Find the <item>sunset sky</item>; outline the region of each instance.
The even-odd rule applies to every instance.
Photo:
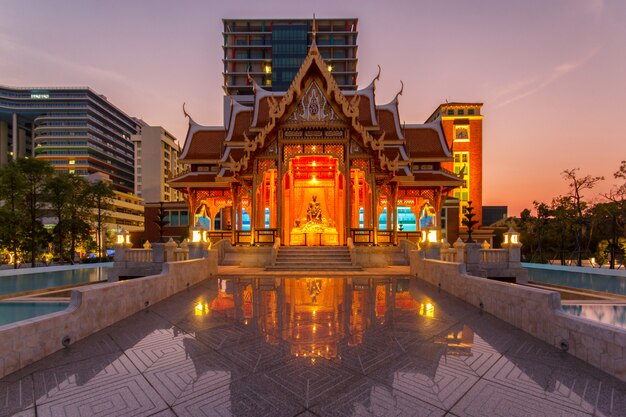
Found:
[[[444,101],[483,101],[484,129],[484,205],[509,205],[509,215],[516,215],[535,200],[548,201],[553,197],[567,192],[567,184],[559,175],[564,169],[581,167],[581,173],[606,176],[603,185],[589,196],[608,190],[615,182],[612,175],[626,155],[626,100],[626,0],[598,0],[386,1],[261,1],[100,1],[86,0],[64,1],[0,0],[0,84],[12,86],[89,86],[130,115],[137,116],[154,125],[162,125],[183,142],[188,125],[182,111],[182,102],[197,122],[210,125],[222,124],[222,18],[299,17],[358,17],[358,85],[366,86],[376,74],[379,63],[383,71],[376,92],[379,104],[391,100],[404,81],[405,89],[400,101],[401,120],[408,123],[422,123]]]

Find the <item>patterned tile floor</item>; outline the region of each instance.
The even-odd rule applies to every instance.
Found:
[[[208,280],[0,380],[0,416],[445,416],[626,416],[626,384],[538,340],[419,281],[394,277],[373,279],[361,276],[336,278],[234,278]]]

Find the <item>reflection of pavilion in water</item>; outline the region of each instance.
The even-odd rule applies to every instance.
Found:
[[[368,332],[397,321],[410,320],[418,316],[433,318],[435,314],[435,307],[429,299],[417,300],[409,293],[409,279],[335,278],[306,278],[246,279],[242,278],[235,280],[218,280],[218,295],[209,303],[196,305],[196,315],[202,315],[210,312],[215,317],[230,318],[248,325],[254,325],[262,334],[268,344],[286,342],[292,355],[299,357],[322,357],[328,359],[337,357],[340,344],[351,346],[360,345]],[[447,344],[450,354],[471,354],[473,334],[470,329],[463,329],[437,342]]]

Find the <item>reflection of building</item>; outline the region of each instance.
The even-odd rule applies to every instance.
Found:
[[[416,317],[435,318],[435,307],[427,297],[417,301],[409,291],[409,279],[333,278],[285,278],[270,280],[241,278],[237,280],[218,280],[218,293],[214,299],[198,303],[195,307],[195,315],[213,314],[214,318],[227,318],[249,326],[256,325],[263,334],[266,342],[272,344],[288,342],[290,355],[300,357],[322,357],[328,359],[336,357],[342,344],[349,348],[363,343],[369,331],[384,327],[389,323],[412,322]]]
[[[50,162],[57,171],[86,175],[98,172],[107,174],[116,190],[129,193],[134,191],[134,173],[133,169],[134,149],[129,137],[138,130],[135,121],[108,101],[105,97],[85,87],[19,88],[0,86],[0,165],[4,164],[10,159],[31,156]]]
[[[463,213],[462,208],[466,206],[468,201],[472,201],[472,205],[476,214],[475,220],[482,224],[482,129],[483,117],[481,113],[482,103],[446,103],[440,105],[428,119],[427,123],[440,120],[448,145],[453,153],[454,161],[443,163],[444,167],[458,174],[463,173],[464,183],[454,191],[453,196],[460,200],[461,209],[459,214],[462,219]]]
[[[242,243],[240,231],[248,229],[247,240],[254,242],[259,231],[273,231],[285,245],[301,244],[301,233],[314,233],[323,236],[314,242],[345,245],[350,237],[357,243],[393,243],[398,241],[398,209],[403,207],[413,214],[416,226],[425,214],[431,217],[428,228],[441,228],[441,209],[447,195],[463,181],[442,164],[453,164],[453,155],[447,142],[439,119],[420,125],[403,125],[399,113],[399,94],[390,102],[380,106],[375,99],[375,79],[365,88],[357,91],[341,89],[314,41],[286,93],[270,92],[251,79],[254,97],[251,107],[231,99],[228,120],[224,127],[203,127],[191,119],[181,161],[190,165],[190,170],[170,181],[172,187],[185,192],[188,198],[190,225],[204,219],[211,229],[225,229],[225,225],[232,224],[232,240]],[[314,194],[322,209],[322,230],[308,231],[306,210]],[[385,224],[379,225],[382,213],[386,213]]]

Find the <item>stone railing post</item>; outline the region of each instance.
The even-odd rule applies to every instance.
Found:
[[[425,242],[422,246],[427,259],[432,259],[439,260],[441,256],[441,249],[440,245],[442,245],[438,242]]]
[[[453,246],[456,251],[456,262],[461,263],[465,263],[466,258],[465,253],[465,247],[466,245],[460,237],[454,242]]]
[[[507,244],[503,244],[502,247],[508,251],[508,268],[521,268],[521,244],[517,243],[511,243]]]
[[[164,245],[164,250],[165,254],[164,258],[164,262],[171,262],[175,261],[174,252],[177,246],[175,242],[174,242],[172,238],[170,238]]]
[[[164,244],[162,243],[154,243],[152,249],[152,262],[155,263],[163,263],[164,261]]]
[[[187,241],[187,239],[185,239],[180,245],[179,249],[177,249],[178,254],[177,259],[177,261],[186,260],[190,259],[189,258],[189,245]]]
[[[114,262],[125,262],[126,254],[126,246],[123,244],[115,244],[114,248],[115,252],[114,257]]]
[[[480,269],[481,245],[477,243],[465,243],[466,253],[466,257],[465,262],[467,266],[467,272],[474,274],[478,274]]]

